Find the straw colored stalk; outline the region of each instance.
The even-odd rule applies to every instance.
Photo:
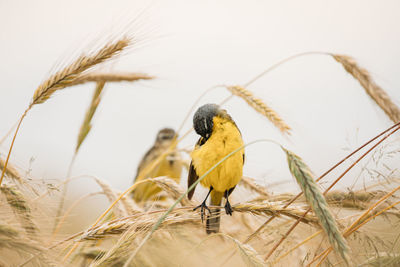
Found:
[[[7,202],[13,211],[17,216],[21,225],[29,235],[36,235],[37,228],[33,221],[32,221],[30,208],[27,203],[22,194],[15,189],[9,186],[3,185],[0,190],[6,198]]]
[[[123,233],[134,226],[134,231],[145,232],[151,229],[160,216],[157,214],[166,210],[156,210],[154,211],[137,213],[137,214],[124,218],[114,220],[95,227],[82,234],[76,241],[91,240],[103,239],[104,237],[112,235],[118,235]],[[304,213],[304,210],[295,208],[289,209],[282,209],[281,205],[272,203],[242,203],[244,204],[239,204],[232,207],[235,212],[252,213],[258,215],[267,215],[269,216],[275,214],[282,215],[297,219]],[[199,217],[197,212],[193,211],[193,206],[189,206],[187,207],[173,210],[162,224],[164,226],[175,224],[200,223]],[[308,215],[302,219],[302,222],[314,224],[319,222],[317,220],[313,215]]]
[[[383,191],[377,190],[379,191],[364,192],[366,191],[354,192],[340,192],[336,191],[328,193],[326,196],[326,198],[329,204],[341,207],[354,209],[358,209],[363,210],[368,208],[367,204],[372,200],[381,197],[387,193]]]
[[[111,203],[115,201],[117,197],[113,190],[109,185],[97,178],[95,178],[96,183],[101,187],[104,193],[110,202]],[[117,217],[124,217],[128,215],[128,211],[123,209],[123,205],[121,205],[121,202],[119,202],[113,207],[113,211]]]
[[[5,172],[5,175],[10,178],[21,183],[23,182],[22,176],[19,173],[12,165],[8,164],[8,166]],[[0,158],[0,170],[4,170],[5,163],[3,159]]]
[[[354,77],[359,82],[366,92],[371,98],[386,114],[394,123],[400,122],[400,110],[398,106],[393,102],[388,94],[379,86],[375,82],[372,78],[369,72],[365,69],[359,66],[355,60],[351,57],[346,55],[332,54],[330,55],[344,67],[346,71]]]
[[[273,124],[275,126],[284,134],[290,134],[291,129],[276,112],[266,105],[261,99],[257,98],[248,90],[240,86],[230,86],[226,87],[231,93],[241,98],[249,105],[257,111],[269,119]]]
[[[326,200],[318,187],[317,183],[314,181],[313,176],[309,168],[300,157],[282,147],[287,156],[288,163],[291,174],[296,178],[297,182],[301,188],[307,201],[310,205],[325,232],[328,236],[329,241],[332,246],[342,257],[344,260],[348,261],[348,255],[349,249],[346,241],[340,232],[335,220],[328,207]]]
[[[128,213],[128,214],[132,215],[138,213],[142,212],[141,211],[140,209],[133,200],[125,195],[123,195],[120,200],[120,202],[121,204]],[[118,196],[121,195],[121,192],[116,192],[116,193]]]
[[[372,205],[355,221],[344,231],[344,237],[349,237],[350,235],[372,219],[375,218],[381,214],[400,204],[400,200],[379,211],[371,214],[370,213],[376,209],[376,208],[390,197],[394,195],[394,193],[400,190],[400,186],[398,186],[390,192],[385,195]],[[332,246],[322,252],[318,255],[314,257],[314,258],[308,265],[308,266],[315,262],[317,260],[322,257],[321,261],[316,265],[318,266],[323,262],[332,250]]]
[[[94,82],[98,83],[101,82],[133,82],[141,80],[147,80],[154,79],[154,77],[147,74],[141,73],[102,73],[94,72],[92,73],[82,74],[77,77],[73,80],[69,86],[72,86],[82,84],[89,82]]]
[[[91,263],[90,267],[103,266],[122,266],[127,257],[131,251],[133,246],[135,246],[138,241],[138,235],[144,233],[140,231],[136,231],[135,226],[131,226],[130,228],[125,231],[125,232],[118,240],[102,257],[97,259]]]
[[[90,131],[92,127],[91,121],[94,115],[101,100],[102,92],[105,84],[104,80],[103,82],[97,82],[95,91],[94,92],[91,103],[85,115],[84,120],[81,126],[78,136],[77,144],[75,149],[75,153],[77,153],[81,145]]]
[[[308,224],[312,223],[313,224],[318,224],[318,220],[313,216],[308,215],[302,218],[305,210],[301,208],[297,207],[291,208],[283,208],[282,203],[274,203],[266,201],[262,202],[251,203],[251,202],[235,205],[233,208],[234,211],[241,212],[246,212],[258,215],[277,216],[281,215],[296,219],[303,218],[301,220],[302,222]]]
[[[151,229],[154,224],[158,218],[158,213],[154,216],[142,212],[142,214],[121,219],[106,223],[96,227],[86,232],[75,241],[94,240],[102,239],[108,236],[114,235],[118,235],[123,233],[129,229],[136,232],[143,233]],[[200,223],[197,213],[189,213],[184,216],[177,216],[176,212],[169,216],[163,221],[162,226],[182,224],[195,223]]]
[[[35,91],[30,104],[21,117],[19,121],[11,143],[0,179],[0,184],[2,183],[14,143],[18,132],[23,120],[28,112],[34,105],[43,103],[50,98],[53,93],[70,85],[77,77],[79,75],[85,71],[99,64],[116,57],[131,43],[131,39],[125,37],[115,42],[111,42],[107,44],[97,52],[90,55],[83,55],[81,56],[71,64],[60,71],[52,75],[40,85]]]
[[[70,86],[81,73],[97,65],[113,58],[120,54],[132,41],[128,38],[123,38],[115,42],[111,42],[107,44],[101,49],[95,53],[91,55],[83,55],[81,56],[71,64],[60,71],[51,76],[37,88],[33,96],[31,105],[39,104],[43,103],[56,91],[64,88]]]

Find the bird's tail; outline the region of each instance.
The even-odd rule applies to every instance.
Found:
[[[211,214],[207,216],[206,225],[206,230],[207,234],[216,233],[220,232],[219,231],[220,225],[220,209],[218,208],[211,208]],[[223,193],[212,191],[211,194],[211,205],[216,206],[220,206],[223,194]]]

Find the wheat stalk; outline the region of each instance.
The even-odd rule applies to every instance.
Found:
[[[265,201],[263,202],[249,202],[241,204],[238,204],[232,207],[234,211],[241,212],[246,212],[258,215],[277,216],[283,215],[292,218],[297,219],[301,218],[301,221],[308,224],[311,223],[315,224],[319,221],[313,216],[302,217],[305,210],[299,207],[291,208],[283,208],[282,203],[276,203]]]
[[[102,239],[107,236],[114,235],[118,235],[130,229],[133,231],[143,233],[151,229],[157,219],[158,212],[153,214],[143,213],[113,221],[105,223],[87,231],[83,234],[77,239],[75,241],[91,240],[95,240]],[[199,223],[198,217],[197,213],[191,212],[188,213],[183,216],[176,216],[182,213],[179,211],[174,211],[163,221],[162,226],[164,227],[169,225],[173,225],[191,223]]]
[[[281,118],[278,114],[264,103],[261,99],[257,98],[248,90],[243,87],[235,85],[237,86],[227,86],[226,88],[233,94],[243,99],[244,101],[258,112],[266,117],[284,134],[290,134],[291,129]]]
[[[97,178],[93,178],[96,182],[102,189],[104,193],[108,199],[111,203],[115,201],[117,197],[113,190],[109,185]],[[128,215],[127,211],[122,208],[121,203],[116,203],[118,204],[113,207],[113,212],[115,213],[117,217],[124,217]]]
[[[359,82],[366,92],[371,98],[386,114],[394,123],[400,122],[400,110],[398,106],[394,103],[386,92],[379,86],[375,82],[372,78],[369,72],[365,69],[359,66],[355,60],[351,57],[346,55],[330,54],[333,58],[343,66],[345,70],[355,78]]]
[[[97,65],[117,56],[131,43],[131,39],[125,37],[115,42],[111,42],[107,44],[97,52],[90,55],[83,55],[81,56],[71,64],[66,67],[60,71],[52,75],[40,85],[36,90],[33,96],[31,104],[32,105],[44,103],[55,91],[62,89],[71,85],[78,76],[83,72]]]
[[[102,92],[106,82],[97,82],[95,90],[90,105],[86,113],[78,135],[77,142],[74,154],[71,161],[67,173],[65,180],[70,176],[72,169],[74,163],[78,152],[81,145],[92,128],[91,121],[94,115],[101,100]],[[64,207],[65,198],[67,194],[68,184],[66,183],[63,188],[59,205],[56,214],[56,218],[53,231],[53,236],[55,232],[58,224],[58,217],[60,217]]]
[[[348,253],[349,249],[346,241],[340,232],[335,220],[328,207],[326,200],[319,189],[317,184],[313,178],[311,171],[301,158],[292,152],[282,147],[283,150],[286,154],[289,167],[291,174],[295,177],[297,182],[301,188],[307,201],[310,205],[315,214],[319,220],[321,225],[328,237],[330,243],[341,256],[344,260],[348,261]]]
[[[132,199],[127,197],[126,195],[123,195],[120,200],[121,204],[127,212],[129,215],[135,214],[140,212],[140,209]],[[117,195],[121,195],[121,192],[117,192],[116,191]]]
[[[0,179],[0,185],[2,183],[14,143],[18,132],[23,120],[28,112],[34,105],[44,103],[53,93],[70,85],[73,80],[81,73],[97,65],[113,58],[120,54],[124,49],[128,47],[131,42],[131,39],[124,37],[116,42],[107,44],[101,49],[91,55],[83,55],[81,56],[71,64],[60,71],[52,75],[40,85],[35,91],[30,104],[21,116],[11,143]]]
[[[13,179],[19,182],[20,183],[24,182],[23,181],[22,177],[16,169],[15,167],[9,164],[6,170],[5,171],[5,175],[9,176],[8,177]],[[5,162],[4,160],[0,158],[0,170],[4,170]]]
[[[97,82],[95,83],[104,82],[125,82],[123,81],[132,82],[142,80],[147,80],[154,79],[154,76],[151,76],[147,74],[134,72],[132,73],[105,73],[95,72],[91,73],[81,74],[73,80],[69,86],[73,86],[86,83],[89,82]]]

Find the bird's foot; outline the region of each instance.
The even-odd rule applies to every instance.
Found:
[[[225,205],[224,207],[227,215],[233,216],[232,215],[233,210],[232,208],[228,200],[227,200]]]
[[[193,209],[193,211],[197,210],[199,207],[201,210],[201,219],[203,223],[204,220],[204,216],[205,210],[209,210],[208,211],[210,214],[211,216],[211,211],[206,204],[205,200],[204,202],[203,200],[202,204],[201,204]]]

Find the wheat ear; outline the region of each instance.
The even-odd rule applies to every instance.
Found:
[[[0,179],[0,186],[2,182],[16,137],[23,120],[28,112],[34,105],[43,103],[56,91],[67,87],[78,75],[94,66],[104,62],[119,55],[131,43],[131,39],[125,37],[113,43],[109,43],[92,55],[83,55],[81,56],[71,64],[62,70],[52,75],[40,85],[35,91],[30,104],[21,116],[11,143]]]
[[[92,127],[91,121],[94,115],[101,100],[102,92],[104,88],[105,83],[104,81],[102,82],[97,82],[95,90],[92,99],[91,103],[86,113],[78,135],[77,144],[75,149],[75,153],[77,153],[81,145],[90,131]]]
[[[351,57],[346,55],[334,54],[330,54],[333,58],[343,66],[345,70],[355,78],[359,82],[366,92],[371,98],[386,114],[394,123],[400,122],[400,110],[398,106],[394,103],[386,92],[379,86],[375,82],[372,78],[369,72],[365,69],[359,66],[355,60]]]
[[[71,64],[60,71],[52,75],[37,88],[33,96],[31,104],[32,105],[44,103],[55,91],[62,89],[71,85],[78,76],[83,72],[94,66],[104,62],[118,55],[130,44],[131,40],[128,38],[122,38],[120,40],[106,44],[102,49],[91,55],[83,55],[81,56]]]
[[[248,90],[243,87],[235,85],[237,86],[230,86],[226,87],[231,93],[243,99],[244,101],[258,112],[268,118],[273,124],[275,126],[284,134],[290,134],[291,129],[276,112],[264,103],[261,99],[257,98]]]
[[[342,257],[344,260],[348,261],[348,255],[349,249],[346,241],[340,231],[332,214],[329,209],[325,198],[319,189],[308,166],[304,162],[301,158],[292,152],[282,147],[283,150],[286,154],[290,172],[295,177],[297,182],[301,188],[307,201],[310,205],[325,232],[328,236],[329,242]]]

